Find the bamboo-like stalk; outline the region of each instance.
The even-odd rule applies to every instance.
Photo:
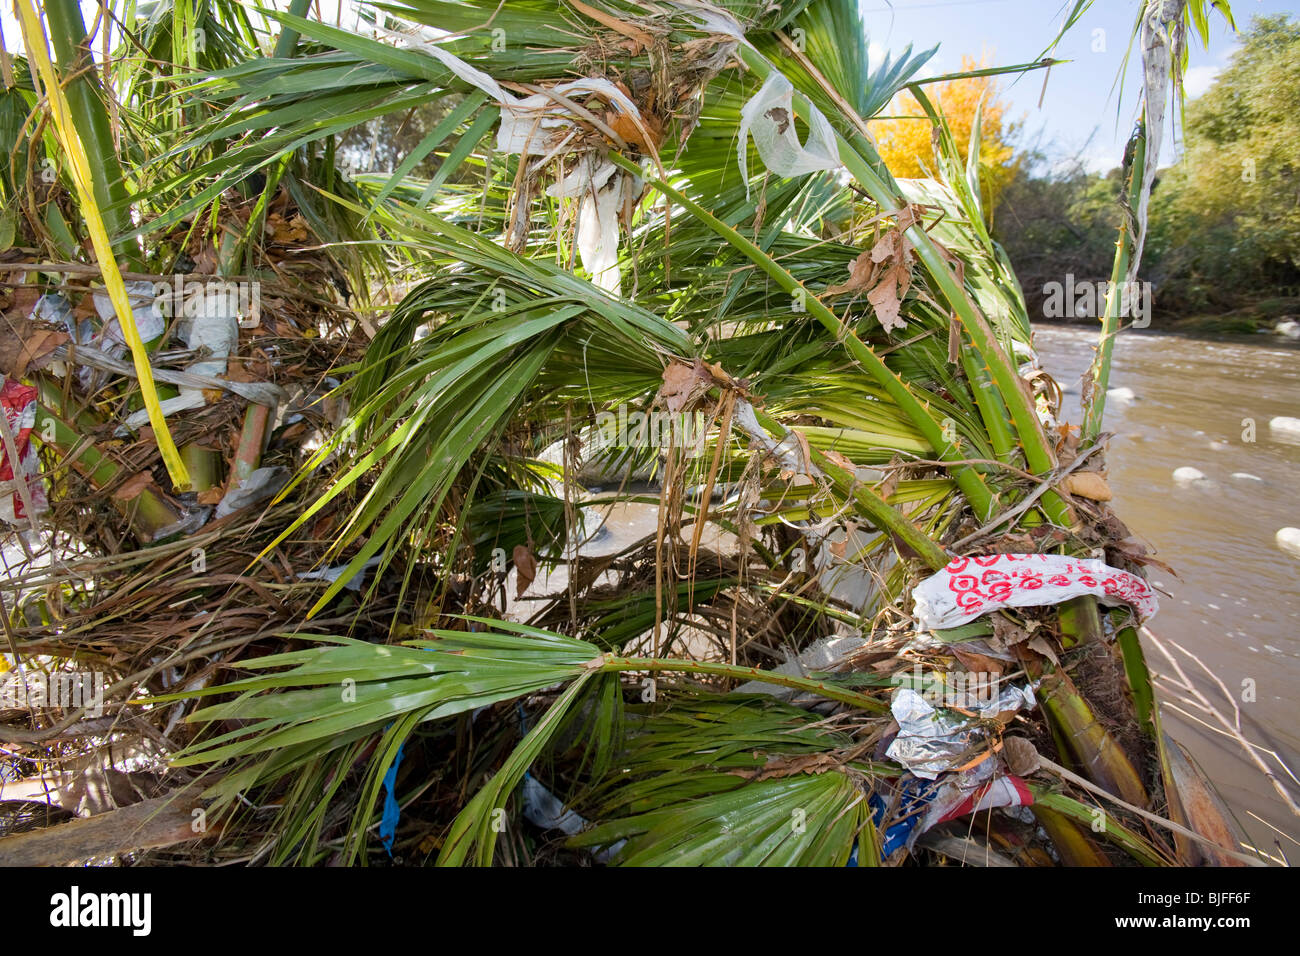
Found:
[[[273,56],[277,58],[287,58],[292,56],[300,34],[289,26],[282,29],[275,46]],[[291,0],[288,12],[291,16],[302,18],[306,16],[312,0]]]
[[[1100,809],[1081,802],[1061,793],[1051,791],[1040,784],[1030,783],[1029,788],[1034,795],[1034,813],[1044,810],[1058,813],[1075,822],[1090,828],[1098,822],[1102,822],[1102,831],[1107,839],[1123,849],[1144,866],[1160,867],[1168,865],[1170,861],[1144,837],[1125,827],[1110,813],[1098,816]]]
[[[105,105],[105,94],[95,70],[86,68],[92,65],[86,28],[80,7],[76,0],[44,0],[42,7],[50,27],[48,37],[61,71],[67,78],[62,85],[69,106],[70,118],[93,169],[99,173],[91,180],[91,190],[110,237],[120,237],[130,229],[129,210],[129,192],[114,143],[111,124]],[[138,248],[133,241],[119,238],[113,245],[114,252],[132,270],[143,268]],[[14,5],[21,10],[30,6],[30,0],[20,0]],[[32,38],[25,36],[30,56]],[[27,25],[25,20],[22,26],[26,35]]]
[[[106,289],[113,304],[123,336],[132,355],[142,395],[162,458],[177,491],[189,490],[190,482],[188,472],[171,435],[160,405],[146,346],[140,336],[103,213],[96,191],[96,178],[76,121],[73,108],[66,97],[49,53],[47,38],[32,0],[16,0],[29,58],[34,63],[33,82],[38,74],[52,114],[56,131],[64,149],[84,220],[103,273]],[[74,0],[53,0],[48,6],[65,14],[68,21],[73,22],[72,9],[76,9],[76,22],[80,22],[80,13]],[[81,126],[92,129],[91,119],[82,115]],[[107,156],[95,156],[96,162],[109,163]],[[94,113],[94,107],[79,103],[77,113],[84,107]],[[94,105],[102,112],[102,103]]]
[[[1101,850],[1088,836],[1078,824],[1058,811],[1040,803],[1036,803],[1030,807],[1035,817],[1047,833],[1065,865],[1075,867],[1108,867],[1113,865]]]
[[[1105,637],[1101,622],[1097,600],[1089,595],[1084,595],[1064,601],[1059,607],[1058,615],[1063,635],[1080,644],[1105,644]]]
[[[1016,443],[1008,425],[1008,412],[1005,403],[997,391],[987,368],[981,365],[971,349],[963,347],[960,351],[960,359],[963,370],[971,384],[974,397],[996,456],[1001,461],[1009,463],[1015,459]]]
[[[1144,656],[1136,629],[1131,626],[1119,630],[1116,640],[1124,667],[1139,727],[1148,741],[1156,742],[1160,740],[1160,717],[1149,669]]]
[[[1121,224],[1095,359],[1085,376],[1084,418],[1081,433],[1085,441],[1095,440],[1101,430],[1115,338],[1119,331],[1120,309],[1123,299],[1122,289],[1130,270],[1134,239],[1134,220],[1127,214]],[[1146,129],[1144,120],[1140,120],[1132,146],[1132,163],[1128,166],[1124,209],[1135,216],[1146,165]]]
[[[129,501],[114,500],[113,505],[130,521],[132,526],[144,542],[150,542],[156,532],[177,522],[180,516],[157,488],[147,487]],[[43,405],[38,407],[37,423],[32,433],[34,437],[66,457],[85,440],[80,434],[49,407]],[[71,465],[97,488],[107,487],[121,476],[120,466],[99,452],[93,444],[85,443]],[[60,398],[58,391],[47,386],[40,389],[43,401],[56,403]],[[45,442],[44,437],[52,429],[52,440]]]
[[[228,489],[232,490],[239,487],[257,469],[260,462],[270,411],[267,406],[251,404],[246,410],[237,450],[229,478]]]
[[[188,443],[181,448],[181,456],[191,477],[191,490],[195,492],[207,492],[218,485],[221,459],[220,453],[202,446],[197,443]]]
[[[1144,805],[1148,799],[1139,774],[1115,739],[1098,720],[1091,707],[1065,673],[1059,672],[1045,680],[1040,693],[1041,704],[1050,721],[1057,727],[1068,750],[1092,781],[1111,793],[1133,804]]]
[[[1218,809],[1212,809],[1210,815],[1201,819],[1202,824],[1211,824],[1209,835],[1189,829],[1176,821],[1161,817],[1142,808],[1118,799],[1070,771],[1046,759],[1040,759],[1040,767],[1085,790],[1111,800],[1126,811],[1210,850],[1230,862],[1219,865],[1264,865],[1261,860],[1233,850],[1231,835]],[[1178,747],[1171,739],[1171,746]]]

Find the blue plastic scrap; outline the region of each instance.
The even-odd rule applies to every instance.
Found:
[[[933,782],[909,776],[902,783],[900,804],[898,815],[903,817],[885,831],[881,854],[882,858],[886,858],[906,844],[912,832],[924,817],[924,809],[932,800],[938,788]],[[887,809],[886,803],[880,796],[873,794],[869,802],[873,810],[873,823],[880,824]]]
[[[391,858],[393,845],[400,816],[400,805],[395,794],[397,773],[403,756],[404,743],[399,746],[394,760],[383,779],[383,786],[385,790],[385,799],[379,829],[379,834],[382,843]]]
[[[904,817],[889,827],[885,832],[880,854],[882,859],[886,859],[906,844],[912,832],[925,815],[920,811],[933,800],[937,788],[932,782],[908,776],[902,784],[902,799],[899,813]],[[874,792],[868,802],[872,810],[872,820],[877,826],[881,823],[888,808],[886,802]],[[846,867],[858,867],[858,845],[856,841]]]

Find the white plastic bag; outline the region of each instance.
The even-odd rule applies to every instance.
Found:
[[[914,616],[920,626],[928,630],[955,628],[999,608],[1055,605],[1077,596],[1091,594],[1107,605],[1129,604],[1145,619],[1157,612],[1159,604],[1149,584],[1135,575],[1112,567],[1099,560],[1044,554],[999,554],[986,556],[956,558],[913,590]]]
[[[761,88],[742,109],[738,146],[740,168],[745,175],[748,189],[747,143],[751,135],[765,167],[777,175],[791,177],[823,170],[837,169],[841,166],[834,131],[829,122],[815,107],[811,107],[807,144],[800,145],[796,131],[793,104],[793,87],[783,75],[774,70]]]

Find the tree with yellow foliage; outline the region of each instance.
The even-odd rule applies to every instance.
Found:
[[[1013,177],[1017,163],[1013,147],[1007,143],[1020,124],[1006,121],[1007,103],[1000,98],[995,78],[991,76],[965,76],[936,84],[928,89],[927,94],[937,109],[945,116],[963,160],[966,160],[976,113],[980,109],[980,178],[984,208],[991,217],[999,193]],[[933,147],[933,127],[921,106],[910,92],[902,91],[895,100],[888,117],[870,122],[870,127],[878,142],[880,154],[896,177],[930,176],[936,168]],[[985,68],[985,61],[963,56],[962,72],[971,72]]]

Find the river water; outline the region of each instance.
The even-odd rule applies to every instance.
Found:
[[[1110,386],[1121,391],[1108,399],[1104,427],[1114,434],[1108,456],[1114,510],[1157,557],[1177,571],[1177,578],[1151,567],[1149,577],[1164,594],[1150,628],[1162,641],[1174,640],[1198,657],[1237,698],[1243,733],[1300,773],[1300,560],[1274,543],[1278,528],[1300,525],[1296,488],[1300,475],[1300,443],[1268,428],[1274,417],[1300,418],[1300,349],[1272,336],[1208,340],[1130,330],[1117,340]],[[1220,791],[1250,841],[1276,857],[1279,843],[1289,860],[1300,860],[1300,825],[1262,773],[1242,755],[1240,745],[1172,710],[1171,704],[1205,717],[1166,695],[1165,728],[1190,750]],[[1079,422],[1079,380],[1093,357],[1094,332],[1070,327],[1037,326],[1034,339],[1043,366],[1066,390],[1063,418]],[[1232,708],[1207,674],[1184,657],[1180,663],[1215,706],[1232,719]],[[1272,756],[1260,755],[1298,801],[1300,788]],[[1200,470],[1205,481],[1175,483],[1173,470],[1187,466]],[[1159,652],[1148,646],[1148,661],[1157,674],[1173,672]],[[1281,837],[1258,818],[1284,832]]]

